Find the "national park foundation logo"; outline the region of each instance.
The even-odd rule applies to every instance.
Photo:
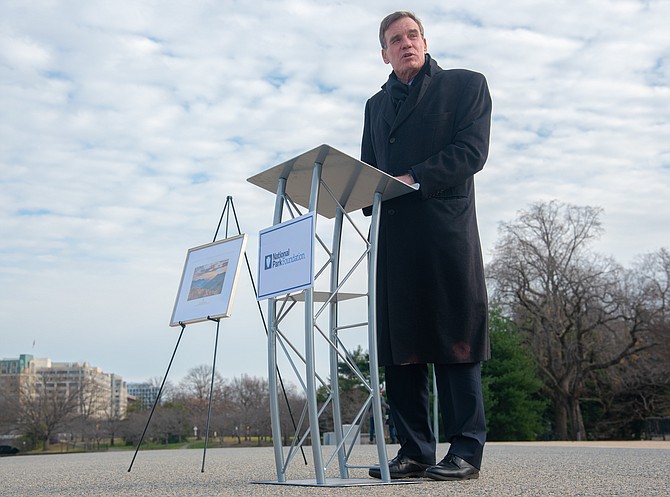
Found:
[[[274,252],[265,256],[264,260],[265,260],[264,268],[267,270],[285,266],[306,259],[306,254],[304,253],[297,254],[291,255],[290,249],[286,249],[288,250]]]

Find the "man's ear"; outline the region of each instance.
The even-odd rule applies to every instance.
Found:
[[[382,48],[381,53],[382,58],[385,64],[389,64],[390,62],[386,54],[386,50]]]

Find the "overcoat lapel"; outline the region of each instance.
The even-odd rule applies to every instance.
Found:
[[[382,111],[383,118],[389,127],[390,128],[392,127],[394,122],[396,119],[395,109],[391,99],[390,94],[385,87],[385,92],[384,107]]]
[[[431,76],[430,74],[426,74],[422,79],[421,86],[418,91],[411,91],[406,100],[401,107],[399,112],[397,115],[393,115],[393,108],[392,104],[386,106],[385,113],[384,112],[385,118],[391,125],[390,135],[408,118],[424,96],[430,84]],[[388,114],[390,110],[391,115]]]

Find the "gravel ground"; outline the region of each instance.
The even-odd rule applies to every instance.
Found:
[[[351,469],[350,478],[376,484],[364,486],[320,486],[256,483],[277,481],[272,448],[243,448],[207,449],[205,471],[201,472],[203,451],[197,450],[139,451],[131,472],[127,472],[133,456],[132,451],[112,451],[104,453],[0,457],[0,496],[34,496],[304,496],[321,495],[326,496],[359,495],[367,497],[422,496],[662,496],[670,496],[670,441],[641,443],[526,443],[518,444],[488,443],[480,479],[461,482],[439,482],[423,479],[412,480],[409,484],[380,484],[368,477],[365,469]],[[299,456],[292,461],[287,472],[289,483],[315,483],[310,448],[306,449],[308,465]],[[350,465],[376,464],[376,446],[362,445],[355,449],[349,461]],[[338,467],[327,469],[328,483],[346,483],[336,478]],[[391,457],[396,454],[397,446],[389,446],[388,451]],[[438,459],[448,447],[441,445]]]

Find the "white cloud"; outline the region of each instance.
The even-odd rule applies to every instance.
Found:
[[[211,240],[227,196],[232,194],[243,231],[252,234],[248,251],[254,264],[255,233],[272,222],[273,196],[247,183],[245,178],[325,142],[357,157],[365,101],[385,81],[390,68],[381,62],[376,31],[380,18],[398,6],[377,0],[371,2],[286,0],[277,2],[86,2],[46,1],[4,2],[0,8],[0,296],[0,357],[32,352],[59,360],[85,360],[134,380],[162,374],[177,335],[167,327],[186,249]],[[556,198],[573,204],[603,206],[605,233],[597,248],[625,264],[641,253],[667,246],[668,178],[670,164],[668,109],[670,105],[669,42],[663,20],[670,18],[670,3],[661,1],[503,2],[481,0],[440,3],[421,1],[411,6],[425,22],[430,52],[443,67],[466,67],[486,74],[494,99],[493,138],[489,162],[477,179],[479,218],[486,257],[495,242],[497,226],[534,200]],[[226,320],[223,375],[265,374],[264,338],[254,300],[240,291],[232,319]],[[190,330],[175,375],[210,359],[211,336],[206,325]]]

